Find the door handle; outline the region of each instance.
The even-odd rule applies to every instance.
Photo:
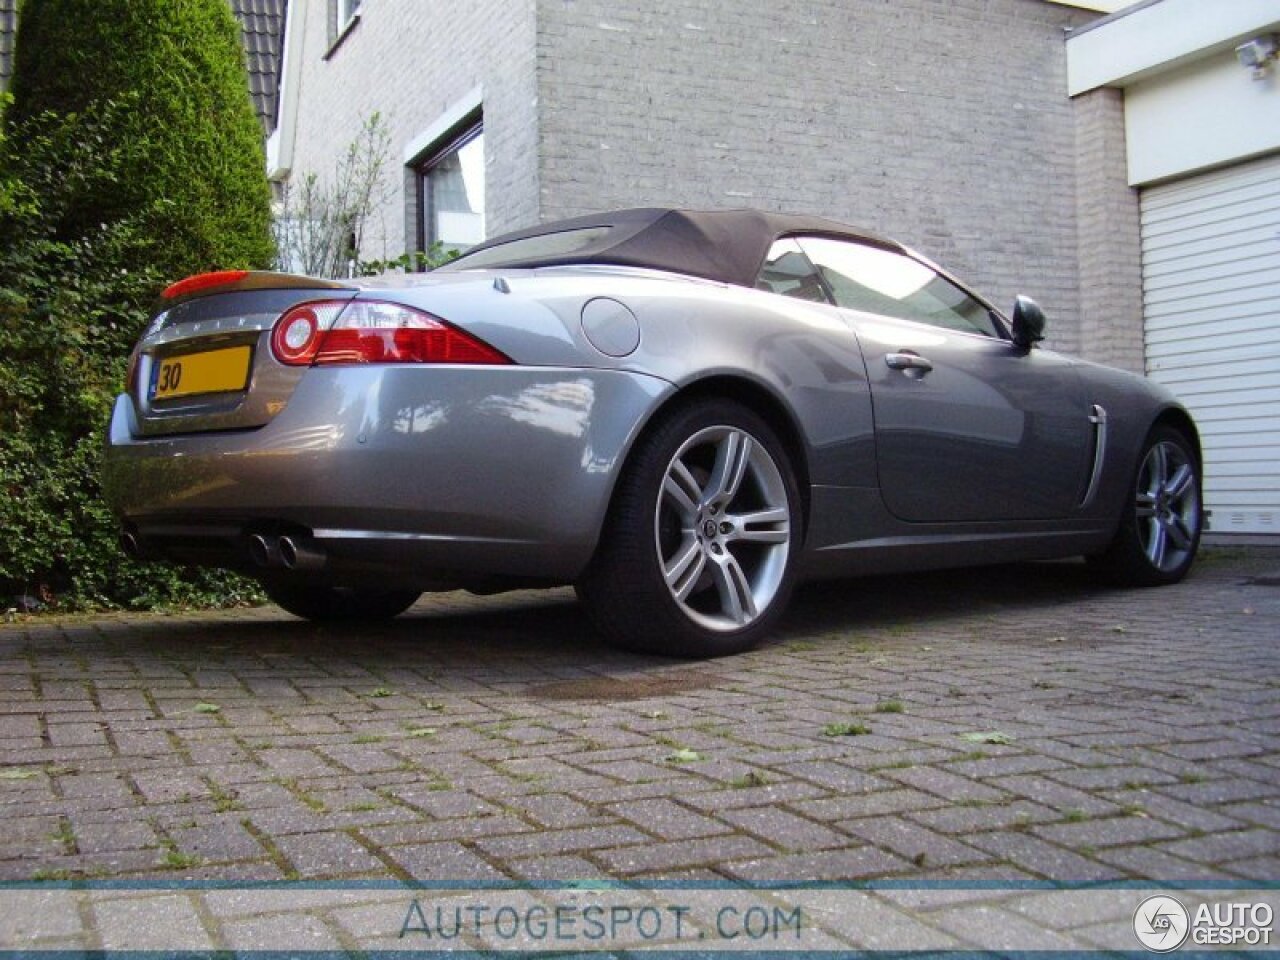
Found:
[[[886,365],[892,369],[906,371],[913,370],[918,371],[922,374],[933,370],[933,364],[928,360],[910,351],[901,351],[901,352],[886,354],[885,359]]]

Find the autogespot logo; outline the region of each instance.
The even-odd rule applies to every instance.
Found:
[[[1185,907],[1177,900],[1167,895],[1158,895],[1147,898],[1140,904],[1134,914],[1133,925],[1135,934],[1144,947],[1153,952],[1162,953],[1173,951],[1183,944],[1187,938],[1190,926],[1190,917]]]

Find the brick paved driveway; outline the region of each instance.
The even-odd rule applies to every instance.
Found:
[[[401,620],[379,627],[317,628],[269,608],[198,615],[39,620],[0,626],[0,877],[567,879],[602,875],[772,879],[903,878],[1280,878],[1280,551],[1240,548],[1211,553],[1186,585],[1157,591],[1102,591],[1074,564],[1035,565],[810,587],[801,593],[776,645],[729,660],[689,664],[601,650],[568,592],[477,598],[453,595],[427,599]]]

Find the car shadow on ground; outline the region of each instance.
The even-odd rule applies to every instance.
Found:
[[[309,668],[340,673],[357,666],[361,673],[408,670],[472,675],[485,664],[497,674],[539,678],[641,672],[685,661],[616,651],[607,648],[569,589],[478,597],[460,593],[425,596],[414,608],[394,621],[317,624],[299,620],[273,607],[169,618],[130,619],[128,630],[96,631],[96,636],[119,655],[208,664],[221,660],[248,658],[265,661],[286,670],[290,660],[305,661]],[[773,639],[763,647],[760,656],[799,639],[815,642],[858,634],[885,644],[944,620],[1019,614],[1087,603],[1101,592],[1114,592],[1096,582],[1081,563],[1054,562],[861,578],[801,585]]]

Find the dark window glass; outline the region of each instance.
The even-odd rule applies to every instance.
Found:
[[[993,336],[1000,335],[994,319],[986,306],[923,263],[897,252],[866,244],[822,238],[802,238],[800,245],[830,288],[838,305],[851,309],[907,320],[966,333]]]
[[[767,256],[756,282],[756,288],[791,297],[816,302],[830,302],[825,290],[813,264],[794,239],[783,239],[774,243]]]

